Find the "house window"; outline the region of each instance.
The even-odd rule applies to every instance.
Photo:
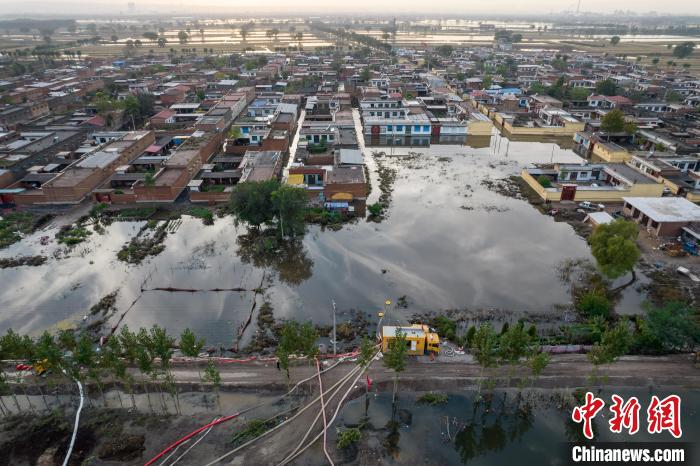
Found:
[[[387,131],[392,132],[393,130],[393,126],[391,125],[387,125]]]
[[[396,127],[396,131],[398,132],[402,132],[404,129],[403,125],[397,125]]]
[[[420,132],[421,128],[420,126],[416,125],[413,127],[413,131],[416,132]]]
[[[243,133],[248,133],[250,132],[250,128],[246,127],[243,127],[242,130]]]
[[[423,132],[429,132],[430,130],[430,126],[428,125],[424,125],[423,128]]]
[[[398,114],[398,112],[392,112],[392,116],[396,117]]]

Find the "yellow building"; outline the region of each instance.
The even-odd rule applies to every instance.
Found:
[[[608,142],[596,141],[593,146],[592,155],[598,157],[600,160],[611,163],[621,163],[629,161],[632,157],[630,153],[624,148],[612,142]]]
[[[521,173],[523,180],[544,200],[548,202],[570,201],[577,202],[586,201],[600,203],[623,202],[623,197],[659,197],[663,195],[664,185],[659,181],[655,180],[625,164],[559,164],[553,169],[524,169]],[[539,181],[545,177],[550,181],[546,187]]]
[[[439,337],[437,333],[431,332],[428,325],[416,324],[406,327],[390,326],[384,326],[382,329],[382,352],[387,352],[390,342],[394,339],[399,332],[404,335],[408,346],[408,355],[423,355],[428,352],[439,353]]]

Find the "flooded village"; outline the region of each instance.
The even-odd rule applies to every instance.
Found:
[[[618,29],[576,34],[575,23],[429,21],[326,18],[269,20],[155,19],[134,15],[128,22],[0,19],[0,322],[0,446],[9,452],[4,464],[88,464],[413,464],[416,456],[435,458],[430,464],[494,464],[525,457],[530,464],[561,464],[547,456],[547,441],[581,442],[580,428],[568,414],[587,389],[645,397],[650,389],[681,394],[689,408],[684,435],[698,436],[700,312],[700,79],[692,29],[642,51]],[[439,336],[439,351],[393,359],[378,345],[388,327],[408,340],[409,355],[428,329]],[[81,427],[72,427],[85,404]]]

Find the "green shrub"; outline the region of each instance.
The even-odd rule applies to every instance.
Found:
[[[383,210],[383,206],[379,203],[375,203],[368,206],[367,207],[368,211],[369,211],[371,216],[375,217],[380,216]]]
[[[540,175],[537,179],[538,182],[542,187],[547,188],[551,187],[551,181],[548,177],[544,175]]]
[[[214,217],[213,212],[203,207],[193,207],[188,213],[193,216],[201,219],[205,225],[210,225],[214,223]]]
[[[355,428],[347,428],[349,429],[338,430],[337,437],[337,445],[339,449],[344,449],[355,443],[359,441],[361,437],[361,433],[359,429]]]
[[[579,299],[576,305],[576,309],[583,315],[589,318],[597,316],[601,316],[607,319],[609,317],[612,307],[610,302],[606,296],[600,291],[595,290],[584,293]]]
[[[456,341],[456,332],[457,326],[456,322],[452,320],[445,316],[438,316],[430,322],[432,327],[436,329],[440,337],[447,340]]]

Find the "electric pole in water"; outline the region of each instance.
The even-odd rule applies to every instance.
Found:
[[[337,353],[337,348],[336,344],[337,340],[336,329],[336,304],[334,300],[332,301],[333,313],[333,330],[332,334],[333,354],[336,355]]]

